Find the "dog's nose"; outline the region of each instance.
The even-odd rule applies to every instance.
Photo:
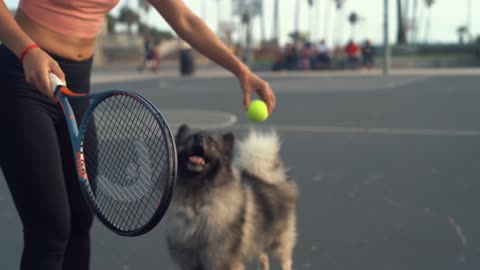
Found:
[[[193,138],[194,138],[194,141],[198,143],[202,143],[204,141],[205,137],[203,134],[199,133],[197,134],[195,134]]]

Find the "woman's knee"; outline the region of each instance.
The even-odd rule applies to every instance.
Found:
[[[70,235],[70,228],[69,224],[56,225],[52,226],[45,224],[47,226],[39,226],[35,227],[29,226],[24,229],[24,241],[26,250],[31,249],[36,250],[39,252],[41,251],[47,254],[51,254],[60,255],[64,254],[69,241]]]
[[[76,217],[73,218],[71,226],[71,237],[77,237],[75,238],[88,236],[92,227],[94,218],[93,213],[90,211],[84,213],[80,216]]]

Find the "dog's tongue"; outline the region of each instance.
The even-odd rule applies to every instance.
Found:
[[[195,164],[204,164],[205,162],[204,158],[203,158],[199,156],[190,156],[189,159],[189,161]]]

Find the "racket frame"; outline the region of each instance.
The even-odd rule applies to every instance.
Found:
[[[80,93],[76,93],[67,88],[66,84],[59,79],[55,74],[51,73],[49,75],[54,95],[58,100],[65,115],[69,132],[74,155],[76,170],[83,195],[87,198],[88,204],[95,213],[98,219],[109,229],[119,235],[132,237],[142,235],[152,230],[164,216],[172,199],[177,175],[177,154],[174,137],[165,118],[157,108],[147,99],[136,93],[123,89],[103,91],[104,92],[86,94]],[[164,183],[164,192],[157,208],[154,214],[146,224],[135,230],[131,231],[119,230],[104,216],[96,205],[96,200],[89,182],[83,151],[83,137],[89,121],[96,106],[107,98],[116,95],[124,95],[135,99],[142,103],[152,114],[155,118],[160,119],[158,123],[162,126],[161,131],[164,138],[170,138],[170,142],[167,143],[168,148],[169,166],[171,173],[168,177],[168,182]],[[77,125],[77,121],[73,110],[68,99],[90,99],[92,102],[84,113],[79,126]]]

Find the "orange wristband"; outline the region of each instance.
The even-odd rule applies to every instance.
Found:
[[[24,49],[19,58],[22,63],[23,61],[23,60],[27,53],[32,49],[37,48],[41,48],[36,44],[32,44],[28,46]]]

